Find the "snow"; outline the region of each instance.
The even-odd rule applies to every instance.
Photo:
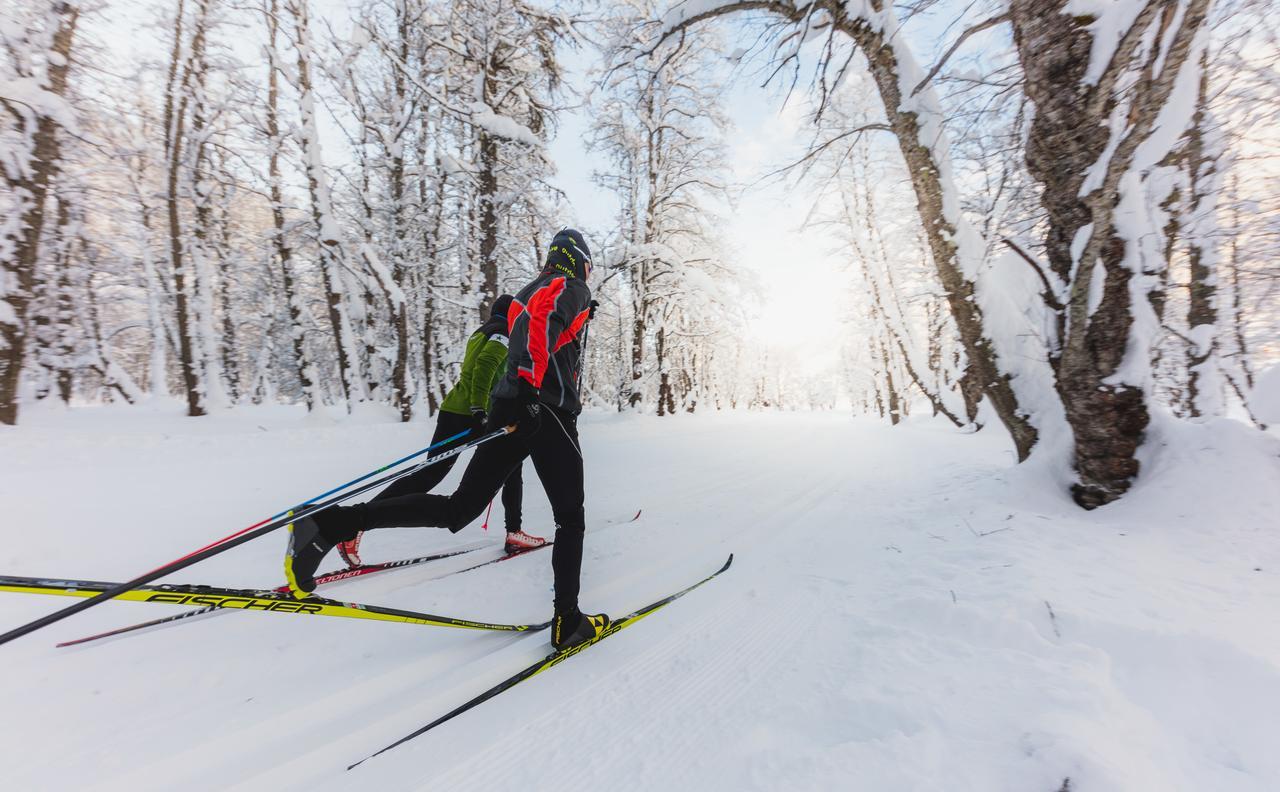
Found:
[[[1277,439],[1225,420],[1192,425],[1157,419],[1133,493],[1091,514],[1076,509],[1042,465],[1018,466],[999,433],[961,434],[943,422],[912,419],[898,428],[832,413],[654,417],[588,414],[581,421],[588,490],[583,606],[620,614],[713,571],[732,550],[737,561],[725,576],[622,633],[442,727],[348,773],[342,769],[544,654],[546,635],[512,636],[372,622],[233,613],[73,650],[54,650],[51,643],[172,611],[139,603],[107,603],[6,646],[0,696],[11,714],[0,729],[7,788],[175,789],[762,789],[945,790],[1071,789],[1260,792],[1280,787],[1274,730],[1280,699],[1280,495]],[[430,426],[396,424],[385,409],[304,421],[301,408],[237,408],[206,419],[184,419],[170,406],[28,411],[29,424],[0,431],[0,495],[8,520],[0,560],[5,573],[123,579],[427,444]],[[352,581],[331,591],[352,600],[504,621],[546,619],[550,605],[550,558],[535,556],[464,575],[434,580],[451,562]],[[284,536],[272,535],[184,571],[181,580],[237,585],[276,585]],[[365,538],[364,553],[380,560],[483,540],[478,523],[457,536],[430,529],[377,532]],[[0,624],[16,626],[70,601],[0,593]],[[536,535],[550,533],[550,511],[529,470],[525,527]],[[642,508],[635,524],[607,525]]]
[[[1274,364],[1257,376],[1250,398],[1250,406],[1258,420],[1269,425],[1280,424],[1280,364]]]
[[[1033,452],[1035,457],[1054,467],[1059,485],[1065,486],[1076,478],[1070,466],[1072,438],[1047,354],[1058,342],[1054,319],[1044,305],[1041,293],[1043,285],[1032,268],[1011,251],[1007,250],[994,258],[982,281],[985,286],[976,293],[991,341],[1002,364],[1013,376],[1013,384],[1022,412],[1033,417],[1041,437]],[[991,413],[982,421],[999,434],[998,417]]]
[[[1086,85],[1096,85],[1110,64],[1120,41],[1142,12],[1147,4],[1141,0],[1068,0],[1061,12],[1073,16],[1084,16],[1095,17],[1089,28],[1093,38],[1089,65],[1083,80]]]
[[[738,0],[684,0],[677,3],[668,10],[663,17],[660,32],[653,38],[658,39],[666,35],[686,21],[702,15],[712,13],[725,6],[733,5]]]
[[[488,106],[481,102],[477,102],[472,105],[471,112],[471,119],[472,123],[484,129],[491,134],[497,137],[524,144],[531,147],[539,147],[542,141],[526,126],[509,117],[495,113]]]

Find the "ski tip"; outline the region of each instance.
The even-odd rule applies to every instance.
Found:
[[[634,522],[640,519],[642,513],[642,509],[639,509],[631,520],[631,522]]]

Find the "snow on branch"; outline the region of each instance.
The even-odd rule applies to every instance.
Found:
[[[471,106],[471,122],[496,137],[523,144],[533,148],[539,147],[541,143],[540,139],[526,126],[507,116],[496,114],[485,103],[477,102]]]

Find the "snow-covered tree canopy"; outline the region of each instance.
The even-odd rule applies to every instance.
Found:
[[[1155,0],[1109,3],[1020,0],[1006,4],[758,1],[351,0],[17,1],[0,10],[0,167],[0,422],[16,423],[23,403],[181,398],[192,416],[244,402],[293,401],[312,409],[387,404],[404,420],[431,415],[456,378],[465,341],[499,294],[516,291],[540,269],[549,239],[564,225],[580,226],[595,249],[597,301],[583,387],[590,405],[666,415],[703,409],[851,408],[895,423],[924,410],[960,427],[1003,426],[1020,460],[1040,453],[1059,460],[1081,505],[1106,504],[1129,489],[1152,415],[1265,421],[1253,406],[1257,375],[1280,356],[1276,293],[1280,168],[1275,14],[1255,0]],[[773,297],[742,252],[767,236],[817,239],[847,278],[812,289],[838,290],[842,328],[808,344],[830,354],[826,375],[805,371],[760,318]],[[781,191],[806,220],[743,237],[727,233],[740,201],[762,189]],[[741,157],[751,116],[797,116],[796,139],[747,169]]]

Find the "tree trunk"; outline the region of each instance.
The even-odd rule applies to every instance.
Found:
[[[656,334],[655,352],[659,375],[658,408],[657,413],[659,417],[675,413],[674,395],[670,380],[666,359],[665,338],[665,330],[660,326]]]
[[[489,134],[481,132],[479,136],[480,163],[477,178],[478,188],[477,199],[479,203],[480,263],[482,279],[480,291],[479,318],[483,320],[498,294],[498,263],[496,257],[498,242],[498,221],[496,203],[498,199],[497,158],[497,141]]]
[[[190,72],[190,66],[179,69],[178,63],[182,47],[182,3],[179,3],[165,104],[167,152],[166,205],[170,264],[173,275],[179,348],[179,360],[189,416],[198,417],[206,414],[201,374],[197,367],[195,335],[189,282],[181,216],[181,181],[189,95],[187,91]],[[206,7],[202,4],[191,45],[193,56],[204,47],[204,24]]]
[[[308,412],[313,412],[320,403],[316,388],[314,369],[307,355],[305,341],[305,303],[294,280],[292,260],[293,252],[285,232],[284,199],[279,160],[283,142],[279,126],[278,79],[281,66],[278,62],[277,37],[279,27],[278,0],[270,0],[269,6],[263,9],[269,33],[269,59],[266,129],[270,151],[268,172],[273,224],[273,243],[278,264],[290,322],[289,331],[296,372]]]
[[[1218,377],[1217,332],[1217,269],[1218,253],[1215,235],[1218,195],[1222,186],[1218,161],[1220,150],[1208,139],[1217,133],[1209,128],[1208,105],[1208,54],[1202,56],[1202,70],[1196,111],[1188,133],[1187,150],[1191,218],[1188,240],[1189,281],[1188,334],[1193,346],[1189,352],[1187,405],[1192,419],[1221,413],[1221,387]]]
[[[646,312],[643,297],[637,293],[633,295],[633,316],[630,351],[630,374],[627,386],[628,392],[627,403],[630,408],[637,409],[643,401],[643,392],[642,381],[644,372],[645,338],[647,331]],[[640,280],[633,279],[633,291],[643,290],[644,266],[643,262],[632,266],[640,272]]]
[[[0,424],[17,424],[21,376],[26,353],[26,325],[28,308],[34,292],[40,240],[45,220],[45,206],[50,182],[59,167],[61,153],[57,121],[52,116],[41,114],[36,117],[34,130],[24,129],[32,138],[28,170],[18,170],[17,178],[7,175],[13,171],[6,169],[6,186],[20,201],[20,216],[16,224],[6,224],[8,229],[0,249],[0,271]],[[61,57],[48,65],[48,92],[60,100],[66,95],[71,50],[79,11],[70,4],[57,2],[58,26],[53,35],[50,50]],[[6,110],[16,118],[25,116],[5,100],[0,100]]]
[[[1140,468],[1136,457],[1149,417],[1143,384],[1115,380],[1129,347],[1134,314],[1131,283],[1136,270],[1128,248],[1141,243],[1121,236],[1114,218],[1123,191],[1143,189],[1142,174],[1130,174],[1138,147],[1148,138],[1192,49],[1195,35],[1204,20],[1208,0],[1189,0],[1185,15],[1176,17],[1174,0],[1148,2],[1117,44],[1113,57],[1099,76],[1088,72],[1093,44],[1092,17],[1063,15],[1049,0],[1015,0],[1009,5],[1015,42],[1026,78],[1024,90],[1037,107],[1025,150],[1029,171],[1044,187],[1042,199],[1048,229],[1046,249],[1051,269],[1069,288],[1061,340],[1049,357],[1056,371],[1057,388],[1075,436],[1075,465],[1080,479],[1072,488],[1076,502],[1087,509],[1109,503],[1127,491]],[[1123,93],[1131,103],[1124,127],[1113,140],[1109,121]],[[1155,24],[1160,47],[1140,48],[1144,35]],[[1139,76],[1132,84],[1123,83],[1132,73]],[[1176,18],[1177,30],[1167,30]]]
[[[359,355],[345,306],[345,285],[341,276],[341,232],[333,215],[327,179],[323,165],[315,104],[315,95],[310,72],[311,43],[309,29],[309,0],[290,0],[288,7],[295,21],[297,57],[297,74],[302,127],[300,140],[306,171],[313,221],[316,231],[319,267],[325,292],[329,318],[337,353],[338,371],[341,391],[346,409],[350,410],[352,400],[362,397],[364,388]]]

